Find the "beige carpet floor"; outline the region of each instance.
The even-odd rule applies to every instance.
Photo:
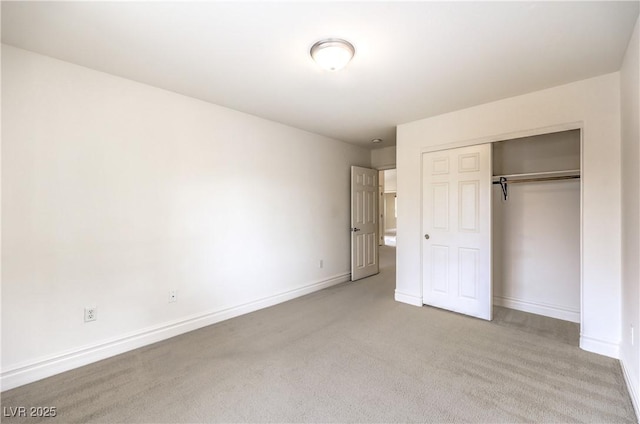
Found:
[[[39,420],[43,422],[467,422],[550,422],[630,423],[636,421],[618,361],[580,350],[577,346],[577,325],[496,307],[496,320],[487,322],[428,307],[418,308],[393,301],[395,283],[394,248],[382,248],[382,271],[378,276],[336,286],[280,305],[249,314],[3,393],[2,407],[56,406],[58,417]],[[3,422],[39,422],[35,419],[3,418]]]

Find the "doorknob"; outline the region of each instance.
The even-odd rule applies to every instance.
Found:
[[[360,229],[358,228],[354,228],[356,227],[352,228],[352,231],[355,232],[360,231]]]
[[[430,237],[429,234],[425,234],[424,237],[426,240],[429,240]]]

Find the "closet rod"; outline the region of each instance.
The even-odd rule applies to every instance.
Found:
[[[540,177],[535,178],[517,179],[511,180],[507,179],[505,182],[510,184],[521,183],[531,182],[548,181],[558,180],[575,179],[580,179],[580,175],[568,175],[566,176]],[[501,184],[501,181],[493,181],[493,184]]]

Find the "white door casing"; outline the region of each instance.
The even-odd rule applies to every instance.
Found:
[[[379,187],[378,196],[378,214],[379,218],[378,233],[378,246],[384,245],[385,223],[385,218],[384,214],[386,213],[385,208],[381,205],[385,204],[383,202],[385,188],[384,185],[384,171],[378,171],[378,189]]]
[[[491,144],[485,144],[427,153],[422,154],[422,221],[423,303],[429,305],[488,320],[492,320],[491,228]]]
[[[379,273],[378,252],[378,171],[362,167],[352,166],[351,171],[351,280],[353,281]]]

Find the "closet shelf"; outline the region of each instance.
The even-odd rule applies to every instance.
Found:
[[[546,172],[526,173],[513,174],[499,175],[495,175],[492,177],[492,181],[499,182],[501,177],[511,181],[515,181],[519,179],[544,178],[549,177],[571,177],[580,176],[580,169],[572,169],[574,170],[550,171]]]

